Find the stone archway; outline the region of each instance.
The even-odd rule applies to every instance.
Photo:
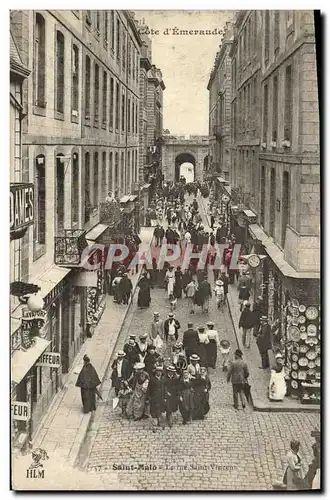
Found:
[[[190,163],[193,165],[194,169],[194,181],[196,178],[196,160],[194,156],[190,153],[182,153],[178,155],[177,155],[175,159],[175,182],[178,182],[180,178],[180,168],[183,163]]]

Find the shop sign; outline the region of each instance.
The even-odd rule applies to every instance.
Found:
[[[30,420],[31,416],[31,408],[29,403],[23,402],[14,401],[11,405],[11,415],[13,419],[13,420],[28,421]]]
[[[53,368],[59,368],[61,365],[61,357],[60,353],[52,352],[46,352],[41,355],[36,364],[36,366],[41,366]]]
[[[10,186],[10,232],[17,231],[32,224],[34,220],[34,188],[33,184],[19,183],[12,183]]]
[[[34,345],[35,343],[34,337],[36,332],[42,337],[45,336],[39,333],[41,329],[44,325],[47,312],[43,310],[39,311],[33,312],[26,308],[22,312],[21,335],[21,347],[24,349],[28,349]]]

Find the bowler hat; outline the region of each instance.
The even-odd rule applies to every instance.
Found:
[[[125,357],[125,352],[123,351],[118,351],[117,356],[120,357]]]
[[[267,321],[268,320],[267,316],[261,316],[260,320],[261,318],[261,321]]]
[[[174,313],[169,313],[168,316],[170,317],[174,317]]]
[[[167,368],[167,371],[172,372],[176,372],[176,370],[174,366],[173,365],[169,365]]]
[[[190,360],[193,361],[199,361],[200,359],[200,358],[197,354],[193,354],[190,356]]]

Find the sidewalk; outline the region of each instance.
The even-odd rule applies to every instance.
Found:
[[[79,353],[75,362],[66,378],[64,387],[56,396],[42,420],[36,435],[33,440],[33,448],[42,447],[51,455],[55,455],[63,459],[73,466],[77,458],[93,413],[83,414],[80,391],[75,385],[77,378],[77,372],[82,364],[82,357],[87,353],[102,382],[104,377],[119,334],[130,306],[118,305],[114,303],[112,296],[105,296],[106,307],[92,338],[86,340]],[[150,243],[153,233],[153,228],[142,228],[140,235],[143,243]],[[133,292],[135,291],[141,270],[131,277],[133,284]],[[108,380],[99,389],[104,398],[108,392]]]
[[[254,409],[258,411],[277,412],[320,412],[320,405],[303,405],[299,401],[286,396],[283,401],[279,402],[270,401],[268,397],[268,389],[270,377],[270,369],[264,370],[259,369],[261,362],[260,355],[254,339],[252,341],[250,349],[244,348],[242,344],[242,334],[238,326],[240,314],[238,299],[237,285],[229,285],[227,300],[230,313],[234,327],[238,347],[242,350],[245,359],[248,365],[250,375],[249,380],[251,387],[251,395]],[[208,213],[208,199],[199,198],[204,214],[204,218],[210,226],[210,217]]]

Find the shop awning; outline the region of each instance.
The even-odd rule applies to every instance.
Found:
[[[108,227],[107,225],[99,223],[100,224],[98,224],[88,232],[87,232],[85,237],[88,244],[89,242],[89,245],[91,241],[93,244],[105,231]]]
[[[35,363],[41,355],[51,343],[51,342],[36,336],[36,342],[34,346],[30,348],[25,351],[21,350],[15,352],[11,360],[11,379],[18,385],[30,369]]]
[[[222,177],[217,177],[218,182],[222,184],[229,184],[229,181],[228,181]]]
[[[152,185],[150,183],[148,183],[144,184],[141,188],[142,190],[146,190]]]
[[[133,202],[139,197],[136,195],[130,195],[129,200],[129,201]]]
[[[128,203],[126,202],[130,201],[130,195],[126,195],[124,196],[120,199],[120,203]]]
[[[121,208],[121,213],[124,214],[129,214],[133,212],[134,208],[134,206],[129,206],[131,207],[125,207]]]
[[[243,210],[244,215],[249,218],[257,217],[257,216],[252,210],[246,209],[248,210]]]
[[[268,236],[258,224],[250,224],[248,227],[249,232],[253,238],[259,240],[264,246],[266,251],[268,255],[282,273],[283,275],[291,278],[304,279],[319,279],[320,276],[319,273],[311,272],[298,272],[284,259],[284,255],[282,250],[274,243],[273,239]]]
[[[34,284],[38,285],[41,289],[40,292],[44,299],[56,285],[65,278],[65,276],[72,270],[69,268],[64,268],[54,265],[48,269],[36,280],[32,280]]]

